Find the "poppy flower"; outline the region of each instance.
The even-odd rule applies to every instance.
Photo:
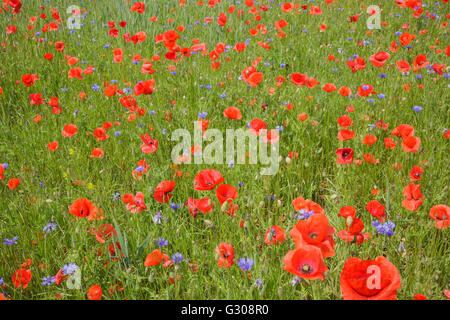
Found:
[[[424,197],[421,192],[420,188],[420,184],[416,185],[414,183],[410,183],[409,185],[405,187],[402,195],[406,197],[405,198],[402,202],[403,207],[408,210],[411,211],[417,211],[423,202],[422,198],[423,199]]]
[[[242,117],[242,115],[240,111],[237,107],[229,107],[225,109],[223,113],[225,117],[231,119],[236,120],[240,120]]]
[[[25,86],[26,87],[30,87],[34,84],[36,80],[40,80],[37,75],[37,74],[32,75],[30,74],[26,74],[21,77],[21,79],[22,81]]]
[[[382,51],[374,55],[370,56],[369,60],[375,67],[379,68],[383,67],[383,66],[388,59],[389,59],[390,55],[389,53]]]
[[[196,199],[189,197],[187,202],[190,214],[191,214],[195,219],[199,211],[206,215],[208,212],[212,212],[213,205],[213,201],[210,198]]]
[[[156,201],[162,203],[166,203],[170,200],[172,196],[171,192],[172,192],[175,186],[176,182],[174,181],[164,181],[160,183],[159,183],[155,190],[153,195],[155,200]]]
[[[307,75],[305,74],[296,73],[292,73],[291,76],[291,80],[295,85],[299,86],[303,86],[305,83],[307,79]]]
[[[344,141],[353,139],[356,136],[356,132],[349,130],[339,130],[338,135],[338,140],[340,141]]]
[[[40,93],[33,93],[29,95],[30,99],[31,99],[30,102],[31,105],[40,105],[44,103],[44,99],[42,98],[42,94]]]
[[[92,151],[92,155],[91,153],[90,158],[102,158],[104,155],[104,151],[100,148],[94,148]]]
[[[69,209],[69,211],[72,215],[83,218],[88,217],[92,215],[95,215],[98,209],[91,201],[85,198],[81,198],[73,202]]]
[[[366,241],[370,239],[370,233],[361,233],[365,226],[361,219],[350,216],[346,217],[346,229],[338,232],[337,234],[340,239],[347,242],[352,242],[356,240],[356,243],[359,245]]]
[[[212,169],[207,169],[199,172],[195,177],[193,181],[194,189],[198,191],[210,190],[214,189],[217,185],[225,181],[224,180],[224,179],[220,172],[216,170]]]
[[[263,133],[266,129],[266,124],[263,120],[259,119],[253,119],[250,123],[249,130],[252,135],[254,135],[258,136]]]
[[[237,198],[238,194],[238,193],[235,187],[231,185],[225,184],[221,184],[216,190],[216,194],[220,204],[221,206],[226,200],[230,199],[233,200]]]
[[[359,70],[364,70],[366,66],[366,64],[365,59],[361,58],[362,57],[358,57],[354,60],[347,60],[347,66],[349,66],[352,70],[353,74],[354,73]]]
[[[301,220],[291,229],[290,234],[294,241],[297,248],[306,245],[312,245],[317,247],[321,250],[323,258],[334,256],[335,254],[334,250],[335,242],[332,236],[335,232],[335,228],[329,225],[328,218],[323,214],[313,214],[306,220]]]
[[[404,46],[408,45],[412,40],[416,38],[416,35],[411,34],[407,32],[404,33],[399,36],[400,43],[403,47]]]
[[[406,61],[402,60],[400,60],[396,62],[397,69],[401,72],[405,73],[409,72],[411,68],[410,64]]]
[[[266,143],[273,144],[279,141],[279,136],[277,130],[272,129],[268,131],[267,131],[263,137],[263,142]]]
[[[10,190],[13,190],[20,184],[21,180],[17,178],[13,178],[8,181],[8,186]]]
[[[352,120],[349,116],[345,115],[341,116],[340,116],[337,121],[339,125],[345,129],[349,128],[348,127],[353,125],[353,121]]]
[[[62,132],[61,132],[63,136],[68,137],[73,137],[78,131],[78,129],[76,125],[72,124],[66,124],[64,127]]]
[[[5,170],[2,164],[0,164],[0,180],[4,180],[4,175],[3,175],[5,171]]]
[[[126,209],[132,213],[142,212],[140,211],[144,210],[148,209],[147,208],[144,202],[144,194],[141,192],[137,192],[135,197],[131,194],[126,194],[122,197],[122,201],[126,204]]]
[[[215,251],[216,255],[217,263],[219,267],[228,268],[234,265],[234,259],[235,255],[233,246],[231,244],[225,243],[221,243],[216,247]]]
[[[387,149],[391,149],[395,148],[395,147],[397,143],[391,138],[389,137],[384,139],[385,148]]]
[[[142,139],[143,143],[140,147],[141,151],[145,153],[152,153],[157,150],[158,150],[158,140],[150,138],[149,134],[147,132],[144,137],[144,135],[140,135],[141,139]]]
[[[349,148],[338,148],[335,153],[337,156],[337,163],[340,164],[345,164],[352,163],[353,161],[353,156],[354,152],[353,149]]]
[[[148,254],[145,260],[144,265],[145,266],[155,266],[160,264],[164,259],[163,255],[160,249],[155,249],[154,251]]]
[[[93,132],[93,137],[94,135],[97,139],[97,141],[103,141],[109,138],[109,135],[106,134],[106,129],[105,129],[102,127],[97,127]]]
[[[365,97],[371,95],[369,94],[375,93],[374,91],[374,87],[372,85],[368,84],[364,84],[359,87],[357,91],[359,96],[361,97]]]
[[[346,218],[350,216],[354,218],[356,214],[356,209],[354,207],[350,206],[345,206],[341,208],[338,214],[339,218],[340,217]]]
[[[284,230],[280,227],[276,225],[273,225],[269,228],[268,228],[265,234],[264,240],[266,244],[271,245],[275,245],[279,242],[284,242],[286,239],[286,235]]]
[[[284,256],[283,261],[284,265],[283,269],[299,277],[310,280],[319,279],[325,280],[324,273],[329,270],[323,261],[323,259],[321,251],[318,247],[314,246],[305,245],[294,250],[290,251]]]
[[[420,166],[414,166],[411,170],[409,174],[411,182],[412,181],[417,181],[421,179],[421,176],[424,171]]]
[[[96,240],[101,243],[105,243],[106,239],[110,239],[114,236],[115,238],[117,235],[115,228],[110,224],[104,224],[95,229],[90,228],[92,229],[90,231],[91,235],[95,235],[96,236]]]
[[[293,202],[294,210],[297,211],[304,210],[308,212],[312,212],[312,214],[320,214],[324,213],[324,211],[322,207],[318,204],[310,200],[306,200],[302,197],[298,197],[293,200]]]
[[[53,141],[55,142],[51,142],[47,144],[48,149],[53,152],[57,149],[59,144],[58,141]]]
[[[130,12],[137,12],[141,14],[143,14],[145,11],[145,3],[143,2],[135,2],[130,9]]]
[[[102,290],[100,286],[98,285],[93,285],[88,289],[87,294],[87,296],[89,300],[100,300],[102,296]]]
[[[429,214],[430,218],[434,219],[435,221],[435,227],[439,229],[443,229],[447,228],[450,224],[450,207],[447,206],[442,204],[440,204],[432,207]]]
[[[424,68],[430,64],[430,63],[431,62],[427,61],[427,56],[425,55],[417,55],[413,61],[414,72],[416,72],[420,69]]]
[[[378,140],[376,136],[374,135],[367,135],[362,139],[362,143],[366,145],[372,145]]]
[[[23,287],[21,288],[25,289],[29,286],[28,285],[32,278],[32,274],[30,269],[26,269],[22,268],[17,270],[13,273],[12,280],[12,284],[17,288]]]
[[[337,90],[336,86],[332,83],[327,83],[321,88],[325,91],[329,93]]]
[[[80,80],[84,79],[82,75],[83,71],[80,67],[76,67],[71,69],[70,69],[68,73],[68,78],[76,78]]]
[[[414,300],[428,300],[425,295],[418,293],[420,294],[416,294],[414,297]]]
[[[368,202],[366,206],[367,211],[374,217],[379,219],[380,222],[384,222],[382,221],[386,220],[385,211],[385,205],[381,205],[377,200],[372,200]]]
[[[153,79],[149,79],[151,80],[142,81],[136,84],[136,85],[134,88],[134,93],[137,97],[138,96],[142,94],[147,95],[152,94],[155,89],[154,90],[155,80]]]
[[[397,300],[397,290],[401,288],[400,275],[396,267],[383,256],[379,256],[374,260],[362,260],[356,257],[352,257],[346,260],[340,278],[340,289],[344,300]]]
[[[409,136],[402,139],[402,147],[405,152],[407,152],[416,153],[419,149],[421,143],[421,139],[419,137]]]
[[[62,42],[55,42],[55,49],[60,52],[63,52],[65,47],[65,44]]]
[[[413,136],[414,134],[414,127],[410,125],[406,124],[402,124],[392,130],[391,135],[394,135],[400,138],[404,138],[406,137]]]

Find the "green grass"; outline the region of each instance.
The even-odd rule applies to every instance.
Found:
[[[0,278],[4,277],[4,292],[13,299],[56,299],[54,293],[63,293],[63,299],[85,299],[90,285],[100,284],[105,299],[342,299],[339,279],[345,260],[352,256],[368,260],[383,255],[397,267],[402,277],[397,299],[412,299],[416,293],[423,293],[430,299],[445,299],[444,290],[450,288],[449,228],[439,231],[429,217],[430,207],[449,202],[449,140],[443,138],[444,129],[450,128],[448,78],[421,69],[422,79],[417,79],[412,69],[407,77],[400,74],[395,65],[398,60],[412,61],[418,54],[425,54],[432,63],[449,65],[448,55],[434,53],[438,46],[443,52],[448,44],[448,27],[442,27],[449,6],[440,1],[426,1],[425,12],[437,13],[440,19],[412,18],[410,8],[399,9],[393,1],[382,1],[382,20],[388,24],[368,35],[364,5],[377,4],[366,1],[340,1],[334,5],[300,1],[301,5],[321,5],[322,15],[283,13],[276,2],[259,1],[273,9],[260,13],[261,21],[254,21],[243,1],[232,15],[226,9],[233,3],[223,0],[212,9],[189,1],[181,8],[176,1],[147,1],[145,14],[130,12],[131,4],[120,1],[72,3],[88,10],[81,29],[73,33],[65,26],[67,1],[47,1],[25,1],[20,14],[0,13],[0,31],[3,44],[0,54],[0,161],[9,165],[0,184],[0,238],[20,237],[14,246],[0,245]],[[198,112],[208,112],[209,127],[222,130],[242,128],[255,117],[265,120],[268,129],[283,125],[280,135],[280,155],[285,159],[290,151],[300,155],[288,164],[283,160],[277,175],[260,177],[260,165],[180,165],[182,178],[174,178],[170,153],[176,142],[170,140],[172,131],[185,127],[192,133]],[[337,231],[345,229],[345,220],[337,217],[340,207],[353,205],[373,239],[360,245],[344,242],[334,234],[336,255],[324,260],[329,269],[324,280],[305,280],[292,287],[293,275],[282,269],[284,255],[295,247],[291,238],[275,247],[264,244],[264,232],[273,224],[279,225],[288,233],[295,224],[292,200],[299,196],[318,202]],[[155,44],[154,37],[179,25],[187,27],[177,42],[182,47],[190,47],[194,38],[206,43],[210,51],[220,42],[233,46],[250,38],[245,52],[229,50],[220,56],[221,67],[213,72],[209,55],[196,54],[175,63],[164,58],[166,50],[162,43]],[[234,219],[222,212],[214,191],[194,191],[192,181],[198,171],[212,168],[220,171],[228,183],[238,188],[238,210]],[[157,91],[151,95],[135,97],[139,106],[148,112],[131,123],[117,95],[110,98],[103,95],[104,83],[115,79],[119,88],[133,88],[136,82],[155,78]],[[188,197],[214,199],[214,212],[193,218],[183,206],[176,211],[153,200],[153,192],[160,181],[175,180],[176,185],[171,202],[184,204]],[[422,161],[428,161],[420,184],[425,200],[417,212],[409,212],[401,205],[403,189],[409,182],[409,170]],[[385,149],[383,141],[399,124],[410,124],[421,139],[421,150],[416,153],[404,153],[400,141],[393,151]],[[234,245],[236,258],[249,257],[255,261],[250,278],[236,264],[228,269],[218,268],[214,250],[221,241]],[[106,244],[100,244],[88,230],[105,223],[115,224],[125,258],[113,261],[109,255]],[[169,255],[180,252],[185,258],[178,268],[144,267],[145,256],[156,248],[159,236],[169,240],[163,251]],[[396,223],[395,236],[377,235],[365,206],[373,198],[386,205],[388,219]],[[82,270],[81,290],[69,290],[65,284],[42,286],[42,277],[53,276],[67,263],[76,263]],[[99,221],[76,220],[67,209],[77,198],[87,198],[102,209],[107,218]],[[343,97],[336,92],[328,93],[320,88],[326,83],[350,87],[355,95],[358,86],[369,83],[386,98]],[[368,152],[380,160],[378,164],[340,165],[336,163],[335,150],[342,147],[354,148],[356,160]],[[122,201],[112,201],[112,193],[134,193],[144,192],[147,210],[134,214],[127,211]],[[351,115],[357,137],[350,141],[338,142],[338,117],[345,114],[349,104],[356,109]],[[250,88],[238,79],[243,69],[258,57],[263,59],[256,68],[265,78],[256,88]],[[13,287],[11,277],[25,259],[32,259],[32,279],[27,289]],[[79,67],[95,66],[95,72],[81,80],[67,78],[69,68],[63,55],[79,57]],[[411,43],[411,51],[401,46],[395,54],[389,51],[390,43],[399,39],[394,33],[409,23],[409,33],[418,35]],[[253,38],[248,30],[260,24],[270,27],[279,19],[287,20],[286,37],[279,39],[275,28]],[[64,113],[55,116],[47,104],[35,106],[29,104],[30,93],[41,93],[45,101],[57,96]],[[321,82],[315,89],[300,88],[289,82],[291,72],[305,73]],[[136,54],[148,59],[159,53],[162,60],[152,63],[157,72],[150,76],[140,73],[142,62],[133,65],[131,57]],[[58,8],[63,21],[59,30],[33,35],[52,20],[50,8]],[[140,134],[147,133],[159,142],[159,149],[151,154],[142,154]],[[121,123],[108,130],[109,140],[97,142],[91,133],[107,121]],[[369,63],[369,57],[380,51],[390,52],[391,56],[382,70]],[[345,62],[355,54],[366,59],[366,69],[353,73]],[[140,159],[149,162],[150,170],[140,181],[133,179],[131,174]],[[125,43],[121,35],[144,30],[148,39],[141,44]],[[224,119],[223,108],[238,106],[244,117],[240,120]],[[79,131],[73,138],[62,137],[61,132],[66,123],[76,124]],[[35,73],[40,79],[27,89],[20,81],[22,75]],[[114,64],[112,49],[124,48],[124,62]],[[119,37],[113,38],[108,35],[107,21],[116,21]],[[362,145],[362,138],[370,132],[379,139],[373,146]],[[217,18],[222,11],[229,15],[225,28],[218,27]],[[104,149],[105,156],[101,159],[88,157],[95,147]],[[378,119],[389,123],[389,129],[369,129]],[[6,183],[16,176],[22,182],[12,191]],[[47,235],[42,230],[52,220],[59,226]],[[120,282],[124,289],[110,296],[108,288]],[[152,219],[158,211],[168,220],[155,225]],[[58,140],[60,147],[53,153],[48,150],[47,143]],[[269,38],[271,49],[267,51],[256,44]],[[30,16],[38,16],[34,30],[28,30]],[[62,54],[52,44],[62,40],[66,46]],[[279,74],[288,80],[279,88],[274,85]],[[6,26],[17,25],[17,33],[7,35]],[[348,23],[347,18],[361,12],[358,22]],[[308,113],[308,120],[301,122],[296,118],[299,113]],[[199,265],[197,274],[188,269],[191,262]],[[265,285],[260,290],[253,285],[259,277]],[[172,285],[167,279],[177,275],[182,277]],[[42,57],[48,52],[55,54],[51,62]],[[170,64],[176,65],[176,76],[167,70]],[[49,18],[40,19],[40,4]],[[214,18],[208,26],[203,25],[205,16]],[[294,110],[286,110],[285,102],[295,104]],[[326,32],[318,32],[321,23],[327,24]],[[328,61],[328,55],[335,55],[340,62]],[[38,114],[43,118],[38,124],[31,121]],[[172,121],[165,120],[165,112],[172,112]],[[244,16],[238,19],[235,12],[244,9]],[[84,91],[88,97],[82,101],[77,95]],[[120,21],[128,21],[125,29],[117,26]],[[412,110],[415,105],[424,107],[420,113]],[[246,228],[239,228],[240,219],[246,220]],[[371,41],[368,45],[358,46],[357,41]],[[97,92],[91,89],[93,83],[101,86]],[[396,162],[403,166],[399,171],[392,167]],[[379,189],[377,197],[371,194],[372,189]],[[412,88],[407,92],[403,87],[409,83]],[[158,22],[149,21],[152,16],[158,17]],[[78,179],[86,185],[73,185]],[[269,87],[277,88],[272,96]],[[397,250],[402,243],[405,251]]]

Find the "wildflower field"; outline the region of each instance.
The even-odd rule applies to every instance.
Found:
[[[449,200],[450,75],[449,0],[319,0],[280,2],[273,0],[164,0],[126,1],[1,0],[0,11],[0,300],[145,299],[274,299],[300,300],[385,299],[450,299]],[[228,131],[237,133],[229,148]],[[252,149],[251,138],[259,140],[258,148]]]

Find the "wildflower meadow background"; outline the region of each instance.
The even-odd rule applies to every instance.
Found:
[[[265,0],[214,0],[206,1],[172,0],[120,1],[4,0],[0,1],[0,299],[441,299],[450,299],[449,203],[449,24],[450,13],[448,0],[319,0],[284,2]],[[174,163],[170,155],[176,143],[170,134],[181,127],[191,132],[241,128],[263,138],[268,145],[279,144],[279,168],[275,175],[260,175],[261,164],[237,164],[237,160],[220,164],[194,164],[209,142],[184,151]],[[370,265],[379,269],[374,287],[368,287]]]

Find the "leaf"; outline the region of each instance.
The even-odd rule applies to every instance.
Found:
[[[139,260],[142,255],[147,244],[150,238],[150,234],[148,234],[148,235],[141,245],[138,247],[136,256],[136,260]]]

